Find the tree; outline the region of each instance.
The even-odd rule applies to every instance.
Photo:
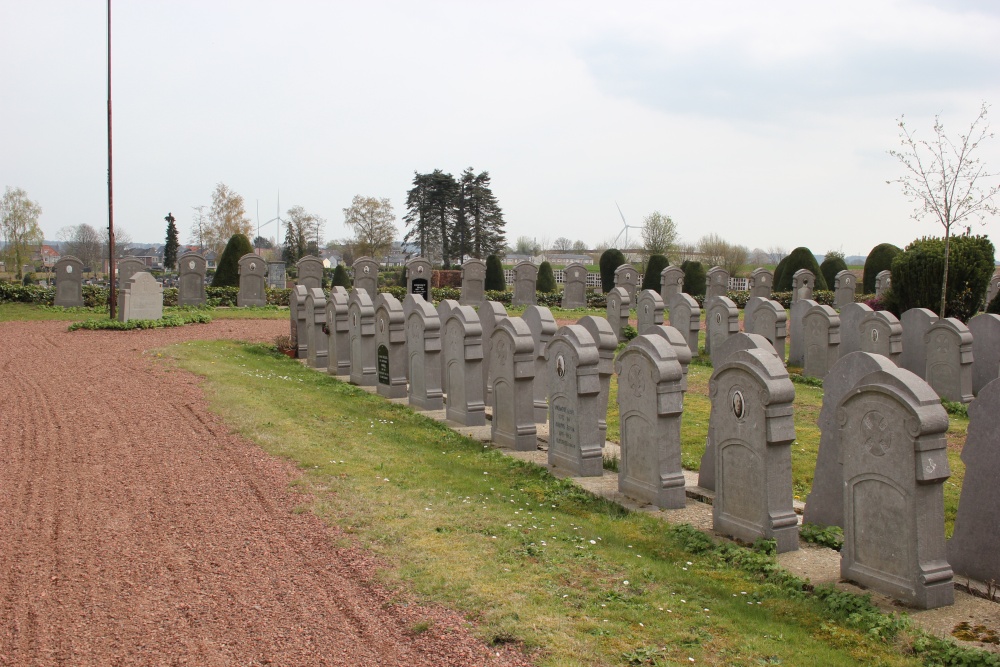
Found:
[[[549,293],[557,291],[557,285],[551,264],[547,261],[543,261],[539,267],[538,274],[536,280],[536,290],[545,293]]]
[[[977,117],[972,121],[968,133],[960,134],[956,143],[946,136],[940,117],[935,115],[932,139],[920,140],[906,126],[902,117],[897,120],[901,149],[887,151],[905,167],[903,176],[886,182],[899,184],[904,194],[915,206],[911,218],[919,221],[929,216],[937,220],[944,230],[944,248],[939,316],[946,317],[947,288],[952,227],[973,220],[982,220],[986,214],[997,215],[997,208],[994,202],[1000,186],[987,184],[984,188],[982,182],[989,182],[998,174],[989,172],[979,157],[974,155],[982,142],[993,137],[987,118],[989,106],[984,102]]]
[[[220,182],[216,186],[212,196],[212,203],[203,234],[205,244],[217,253],[221,252],[226,244],[234,235],[239,234],[249,237],[252,232],[252,226],[250,221],[246,216],[243,197],[230,189],[224,184]]]
[[[615,272],[618,267],[626,263],[625,255],[619,250],[615,248],[610,248],[602,253],[599,260],[599,268],[601,275],[602,291],[606,294],[615,288]]]
[[[565,237],[557,237],[553,243],[553,250],[561,252],[566,252],[570,251],[573,247],[573,241]]]
[[[669,256],[675,249],[678,236],[676,225],[669,216],[665,216],[658,211],[655,211],[644,218],[643,222],[642,237],[646,256],[659,255]]]
[[[829,289],[832,290],[835,288],[835,278],[838,272],[848,269],[844,257],[844,253],[837,251],[828,251],[825,256],[823,261],[820,265],[820,270]]]
[[[582,253],[587,251],[588,247],[586,243],[581,240],[578,240],[573,243],[572,250],[577,253]]]
[[[285,223],[285,241],[282,256],[287,265],[294,264],[303,257],[308,255],[319,256],[319,244],[326,221],[322,217],[308,212],[301,206],[294,206],[287,211],[288,218]]]
[[[505,275],[501,261],[497,255],[491,253],[486,260],[486,269],[484,285],[485,290],[506,291]]]
[[[773,245],[768,247],[767,252],[769,260],[769,263],[776,265],[789,254],[782,246]]]
[[[42,211],[39,204],[29,199],[25,190],[7,186],[0,202],[0,225],[5,243],[4,252],[8,266],[14,265],[17,279],[23,279],[23,265],[30,259],[33,247],[40,246],[44,238],[37,221]]]
[[[937,306],[941,286],[945,249],[944,239],[926,237],[911,243],[892,260],[892,277],[891,302],[895,310],[901,312],[913,308],[926,308],[933,311]],[[953,258],[948,270],[947,309],[951,316],[966,322],[974,315],[983,301],[994,269],[994,246],[986,236],[957,235],[951,238],[951,251]]]
[[[899,247],[889,243],[883,243],[874,247],[870,252],[865,261],[863,272],[863,282],[862,293],[867,294],[873,294],[876,290],[876,278],[878,274],[885,270],[890,270],[894,257],[902,251]]]
[[[444,267],[450,269],[451,259],[454,255],[451,246],[454,225],[455,207],[458,185],[453,176],[437,169],[428,175],[415,172],[413,183],[414,187],[407,193],[407,212],[403,218],[405,224],[410,228],[404,236],[404,242],[416,241],[420,247],[420,254],[425,257],[432,257],[439,253]]]
[[[59,230],[59,235],[65,243],[65,253],[77,257],[83,263],[84,267],[96,272],[100,266],[104,253],[105,242],[100,233],[90,225],[84,223]]]
[[[331,282],[332,286],[338,286],[343,287],[346,289],[350,289],[352,285],[351,280],[346,268],[343,264],[338,264],[335,268]]]
[[[167,222],[165,246],[164,249],[164,268],[168,270],[175,270],[179,247],[179,237],[174,217],[168,211],[168,215],[164,218]]]
[[[535,256],[541,254],[542,250],[541,246],[534,238],[526,236],[521,236],[516,239],[514,249],[515,253],[521,255]]]
[[[692,296],[704,296],[707,290],[706,277],[706,272],[704,266],[701,262],[693,260],[683,261],[680,267],[684,273],[683,292]]]
[[[790,291],[792,287],[794,274],[799,270],[805,268],[812,272],[815,277],[814,290],[828,290],[826,281],[812,252],[807,247],[797,247],[781,262],[780,283],[777,269],[774,284],[774,291]]]
[[[239,287],[239,260],[245,255],[254,251],[247,236],[241,233],[237,233],[230,238],[217,264],[217,269],[212,281],[212,287]]]
[[[491,189],[489,172],[484,171],[476,175],[470,166],[463,173],[456,190],[454,234],[458,245],[451,254],[459,258],[469,255],[481,259],[502,249],[506,242],[505,238],[503,214],[496,198]]]
[[[659,292],[661,288],[661,272],[669,265],[669,261],[666,256],[659,254],[653,254],[648,260],[645,270],[641,289],[645,290],[650,289]]]
[[[355,249],[358,254],[375,258],[386,257],[396,235],[395,216],[390,200],[386,198],[381,199],[359,195],[355,195],[349,208],[344,209],[345,225],[353,229],[355,233]]]
[[[273,240],[258,235],[258,236],[254,238],[253,243],[254,248],[261,249],[274,249],[274,244]]]
[[[729,243],[718,234],[712,233],[701,238],[698,244],[699,248],[705,259],[710,265],[723,267],[731,276],[736,276],[743,272],[747,264],[750,252],[746,246]]]

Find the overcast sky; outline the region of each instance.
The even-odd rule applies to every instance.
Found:
[[[117,0],[113,8],[115,222],[137,241],[163,242],[167,211],[177,217],[182,243],[193,241],[192,206],[209,205],[214,184],[223,182],[245,197],[250,219],[268,221],[295,204],[327,218],[326,239],[347,237],[342,211],[356,194],[391,198],[402,237],[405,196],[415,172],[488,170],[506,218],[508,237],[577,238],[592,246],[615,237],[622,229],[616,201],[630,225],[657,209],[673,218],[686,241],[713,231],[752,248],[777,245],[864,254],[880,241],[904,245],[918,236],[942,232],[934,221],[912,222],[910,205],[889,180],[902,172],[886,151],[896,145],[899,115],[926,137],[937,113],[953,135],[967,128],[982,104],[1000,101],[1000,3],[990,0],[892,1],[506,2],[368,2]],[[0,98],[0,185],[20,186],[44,208],[40,222],[48,238],[74,223],[107,226],[106,75],[106,13],[101,0],[0,0],[0,52],[4,81]],[[980,152],[986,163],[1000,170],[1000,138]],[[999,220],[976,229],[999,238]],[[990,118],[1000,128],[1000,107],[993,107]],[[261,232],[275,236],[274,223]]]

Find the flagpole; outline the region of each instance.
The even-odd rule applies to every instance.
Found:
[[[116,276],[114,220],[113,207],[112,137],[112,91],[111,68],[111,0],[107,0],[107,118],[108,126],[107,130],[108,146],[108,214],[109,254],[109,304],[110,318],[115,320],[117,303]]]

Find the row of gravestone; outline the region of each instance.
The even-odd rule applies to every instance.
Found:
[[[127,319],[156,319],[162,316],[162,286],[147,271],[147,264],[136,258],[125,258],[117,262],[118,282],[127,302],[138,308],[136,297],[141,293],[142,310],[147,314],[155,310],[156,295],[159,294],[158,305],[160,314],[153,318],[133,315]],[[64,255],[54,265],[55,285],[54,305],[65,307],[82,307],[84,303],[82,292],[84,263],[73,255]],[[205,282],[207,263],[202,254],[188,253],[178,259],[178,305],[202,305],[206,303]],[[141,273],[144,277],[139,285],[133,285],[133,279]]]

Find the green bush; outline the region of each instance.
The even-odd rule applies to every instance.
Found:
[[[784,265],[780,274],[780,283],[778,274],[776,270],[774,289],[778,291],[788,291],[792,290],[793,276],[799,269],[807,269],[813,273],[815,277],[814,290],[828,290],[829,288],[826,281],[812,252],[807,247],[797,247],[783,261]]]
[[[866,294],[874,293],[876,289],[876,278],[878,274],[884,270],[890,270],[893,258],[903,251],[898,247],[889,243],[884,243],[876,246],[872,249],[866,259],[864,266],[862,292]]]
[[[772,282],[772,286],[774,290],[778,282],[782,277],[784,273],[785,268],[788,263],[788,257],[787,255],[781,259],[776,266],[773,275]]]
[[[912,308],[926,308],[936,313],[940,310],[941,288],[944,260],[944,238],[924,237],[911,243],[892,260],[892,290],[893,300],[900,313]],[[975,314],[983,300],[994,269],[994,246],[986,236],[951,236],[946,301],[946,316],[953,317],[965,322]]]
[[[985,312],[993,314],[1000,314],[1000,291],[998,293],[987,306],[987,307]]]
[[[489,255],[486,260],[486,269],[484,287],[486,291],[493,291],[502,292],[506,291],[506,285],[503,267],[501,261],[497,255]]]
[[[240,258],[254,251],[249,239],[245,235],[237,233],[230,238],[219,260],[216,272],[211,284],[214,287],[239,287],[239,272],[238,267]]]
[[[835,256],[827,256],[821,264],[819,268],[829,290],[835,290],[835,278],[838,273],[848,268],[843,258]]]
[[[669,260],[665,255],[655,254],[650,256],[646,266],[641,289],[644,290],[649,289],[660,293],[661,285],[661,273],[669,264]]]
[[[331,281],[331,286],[339,286],[349,290],[353,284],[346,268],[343,264],[339,264],[335,267]]]
[[[536,280],[536,291],[543,293],[552,293],[557,291],[557,286],[552,267],[548,261],[543,261],[539,267],[538,274]]]
[[[706,272],[704,267],[699,261],[691,260],[686,260],[681,264],[681,268],[684,273],[683,292],[694,297],[703,297],[706,293]]]
[[[599,268],[601,275],[602,290],[605,294],[611,291],[615,286],[615,272],[618,267],[626,263],[625,257],[621,251],[615,248],[611,248],[603,252],[599,260]]]

